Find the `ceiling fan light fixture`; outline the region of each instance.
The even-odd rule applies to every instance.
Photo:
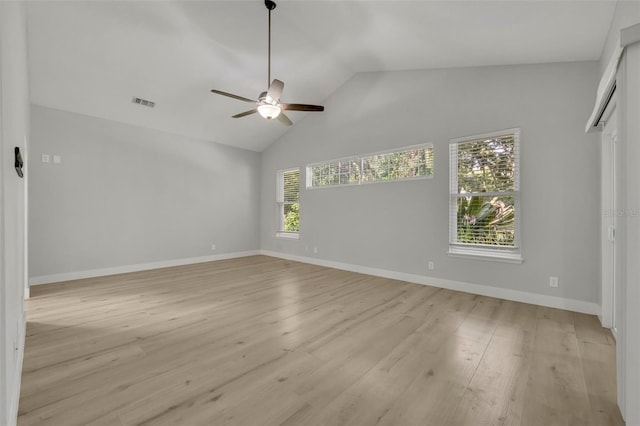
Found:
[[[262,104],[257,107],[258,113],[264,118],[268,119],[272,119],[277,118],[281,111],[281,110],[280,106],[276,105],[266,104]]]

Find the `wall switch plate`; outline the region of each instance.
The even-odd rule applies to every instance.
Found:
[[[559,282],[558,277],[550,276],[549,279],[549,287],[556,288],[560,287],[559,286]]]
[[[46,154],[42,154],[41,159],[42,163],[49,163],[50,161],[50,155]]]
[[[61,162],[61,156],[59,155],[53,155],[53,163],[56,164],[60,164]]]

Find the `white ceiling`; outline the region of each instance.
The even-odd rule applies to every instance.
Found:
[[[138,125],[258,151],[264,149],[288,130],[278,122],[270,122],[255,115],[235,120],[229,116],[252,108],[249,104],[209,93],[213,88],[255,99],[267,86],[267,12],[262,0],[237,1],[145,1],[115,2],[111,1],[27,2],[31,102],[36,104]],[[599,1],[372,1],[280,0],[272,16],[272,78],[283,80],[286,85],[282,101],[320,104],[356,72],[595,60],[599,59],[615,7],[615,0]],[[157,102],[153,110],[130,103],[134,96]],[[298,124],[309,113],[288,112],[293,122]]]

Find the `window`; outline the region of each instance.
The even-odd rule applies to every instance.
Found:
[[[521,262],[520,239],[519,224],[520,220],[519,153],[520,129],[509,129],[502,131],[451,140],[450,149],[450,248],[449,253],[455,255],[473,255],[499,259],[508,261]]]
[[[283,237],[297,238],[299,230],[299,206],[300,184],[300,173],[299,169],[291,169],[277,172],[277,187],[278,225],[278,236]]]
[[[400,151],[394,151],[367,156],[362,158],[363,182],[371,182],[392,180],[409,179],[418,177],[431,176],[433,171],[433,149],[431,145],[422,147]]]
[[[309,181],[313,187],[352,184],[359,184],[360,180],[360,161],[356,158],[349,158],[310,166],[310,177]]]
[[[433,146],[429,144],[403,148],[402,150],[388,151],[309,165],[307,167],[307,188],[342,185],[355,185],[374,182],[389,181],[433,177]]]

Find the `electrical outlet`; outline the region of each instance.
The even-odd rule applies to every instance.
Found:
[[[558,277],[550,276],[549,279],[549,287],[556,288],[560,287],[559,286],[559,282]]]
[[[216,245],[214,244],[211,245],[211,250],[214,251],[212,250],[216,250]]]
[[[314,254],[317,254],[318,253],[318,249],[319,248],[315,247],[313,249]]]
[[[50,155],[48,154],[42,154],[41,159],[42,163],[49,163],[50,161]]]
[[[429,261],[428,264],[428,270],[434,270],[434,263],[433,261]]]

